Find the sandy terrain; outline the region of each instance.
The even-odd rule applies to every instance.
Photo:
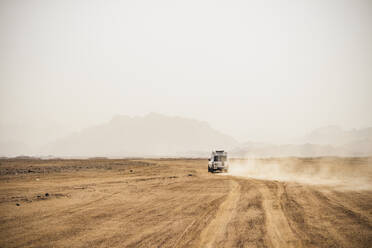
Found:
[[[325,161],[317,159],[281,159],[261,160],[259,164],[288,164],[292,168],[287,177],[277,173],[271,178],[250,178],[246,170],[240,175],[237,169],[232,168],[233,175],[215,174],[207,174],[207,160],[176,159],[158,160],[108,160],[104,159],[80,160],[0,160],[0,247],[372,247],[372,191],[368,186],[368,179],[372,181],[371,168],[367,159],[351,159],[329,158]],[[350,187],[342,187],[337,183],[326,183],[326,174],[322,173],[322,182],[316,182],[317,171],[322,165],[330,167],[327,171],[342,175],[347,179],[354,178]],[[311,171],[311,177],[306,177],[309,183],[291,179],[302,178]],[[264,172],[269,173],[270,169],[265,168]],[[364,187],[354,187],[360,183]]]

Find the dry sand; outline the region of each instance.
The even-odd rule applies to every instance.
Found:
[[[254,161],[262,166],[276,166],[276,174],[265,177],[265,173],[248,174],[247,161],[238,161],[241,173],[232,167],[232,174],[237,176],[207,173],[207,160],[172,159],[156,160],[108,160],[104,159],[84,160],[0,160],[0,247],[274,247],[372,247],[372,194],[367,181],[372,181],[370,164],[367,158],[355,158],[297,159],[289,158],[260,160]],[[341,182],[349,182],[352,177],[356,180],[350,185]],[[326,184],[327,175],[333,175],[331,179]],[[295,180],[302,177],[310,180]],[[316,182],[321,176],[323,181]]]

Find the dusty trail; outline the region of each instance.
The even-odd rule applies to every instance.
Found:
[[[302,245],[290,228],[289,221],[286,217],[281,206],[282,206],[281,200],[283,192],[283,187],[282,183],[274,182],[276,183],[263,183],[259,190],[262,194],[263,199],[263,207],[265,212],[266,220],[266,228],[269,241],[273,247],[277,248],[282,247],[302,247]]]
[[[240,196],[240,185],[234,180],[230,180],[230,191],[225,201],[220,205],[217,213],[215,217],[201,233],[201,238],[200,247],[210,248],[211,247],[217,247],[213,244],[217,241],[217,242],[223,238],[226,231],[226,227],[229,222],[236,212],[236,206]]]
[[[313,248],[344,247],[369,247],[372,243],[372,190],[340,190],[334,187],[226,176],[207,173],[205,160],[179,159],[157,160],[62,160],[44,161],[0,160],[0,247],[144,247],[201,248],[212,247],[309,247]],[[368,164],[362,159],[357,159],[353,165],[360,163],[367,168]],[[350,160],[341,161],[344,167]],[[334,160],[335,167],[340,161]]]

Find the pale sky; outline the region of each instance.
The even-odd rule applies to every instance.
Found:
[[[315,128],[328,125],[338,125],[346,129],[367,127],[372,125],[372,1],[349,0],[267,1],[228,0],[222,1],[201,0],[177,1],[173,0],[99,1],[65,1],[0,0],[0,127],[1,139],[23,139],[27,141],[43,142],[79,129],[108,121],[115,115],[144,115],[151,112],[187,117],[209,122],[211,126],[241,141],[284,142],[307,133]]]

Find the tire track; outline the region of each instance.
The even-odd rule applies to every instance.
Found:
[[[201,238],[200,247],[206,248],[215,247],[214,244],[218,242],[218,238],[224,237],[226,230],[227,225],[236,212],[236,208],[240,195],[240,187],[239,183],[234,180],[231,180],[231,189],[225,201],[221,204],[215,217],[209,224],[206,228],[204,228],[201,234]]]
[[[270,182],[265,182],[259,189],[262,195],[263,199],[263,207],[265,212],[266,220],[265,224],[267,232],[268,239],[272,246],[273,247],[302,247],[301,241],[297,239],[296,235],[293,233],[288,220],[282,209],[280,199],[281,201],[281,196],[284,192],[283,185],[276,182],[276,192],[274,192],[266,185]]]

